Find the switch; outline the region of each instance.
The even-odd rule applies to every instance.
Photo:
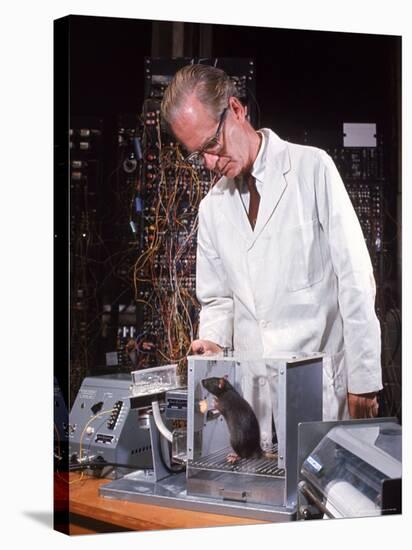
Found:
[[[95,403],[91,408],[93,414],[97,414],[102,409],[103,405],[103,401],[102,401]]]

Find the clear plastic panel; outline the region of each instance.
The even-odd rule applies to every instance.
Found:
[[[183,428],[178,428],[173,431],[172,452],[172,457],[174,462],[186,462],[187,458],[187,430]]]
[[[164,366],[134,371],[131,373],[132,377],[132,395],[136,397],[151,394],[153,394],[173,389],[180,387],[180,378],[177,374],[177,364],[172,364]]]
[[[239,395],[237,399],[250,399],[252,408],[255,409],[254,388],[260,388],[272,373],[277,373],[278,361],[257,358],[256,354],[237,354],[225,357],[220,354],[215,356],[189,358],[188,387],[189,396],[188,433],[188,467],[187,471],[188,485],[188,494],[205,496],[220,499],[269,504],[284,504],[284,471],[278,468],[277,455],[248,458],[234,458],[227,421],[216,404],[216,387],[227,382]],[[231,414],[236,414],[238,405],[232,403],[233,410]],[[269,400],[269,411],[272,406]]]

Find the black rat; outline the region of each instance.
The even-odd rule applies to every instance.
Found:
[[[235,389],[226,378],[211,377],[201,381],[204,388],[215,396],[215,407],[223,416],[228,426],[230,437],[230,443],[236,454],[229,454],[227,458],[229,462],[233,463],[242,458],[260,458],[264,456],[268,458],[276,458],[275,454],[263,451],[260,444],[260,429],[258,421],[254,412],[250,405]]]

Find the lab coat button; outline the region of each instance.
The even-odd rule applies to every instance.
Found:
[[[266,383],[266,378],[262,376],[260,377],[259,378],[259,385],[264,386]]]
[[[263,320],[260,322],[260,324],[262,328],[266,328],[267,324],[267,322]]]

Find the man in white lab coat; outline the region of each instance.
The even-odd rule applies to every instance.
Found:
[[[162,105],[162,114],[176,137],[189,153],[188,160],[203,161],[206,167],[221,176],[200,204],[197,261],[197,295],[201,305],[199,339],[192,343],[193,353],[214,353],[229,345],[236,350],[254,350],[269,358],[281,350],[325,353],[323,411],[325,420],[370,417],[378,415],[377,392],[382,388],[380,358],[380,327],[374,310],[375,286],[371,263],[359,223],[343,183],[331,158],[320,149],[285,142],[269,129],[255,131],[247,119],[245,108],[237,98],[233,83],[222,70],[202,65],[190,65],[178,72],[166,93]],[[265,366],[264,362],[245,374],[246,397],[257,408],[263,434],[269,437],[271,417],[270,392]]]

